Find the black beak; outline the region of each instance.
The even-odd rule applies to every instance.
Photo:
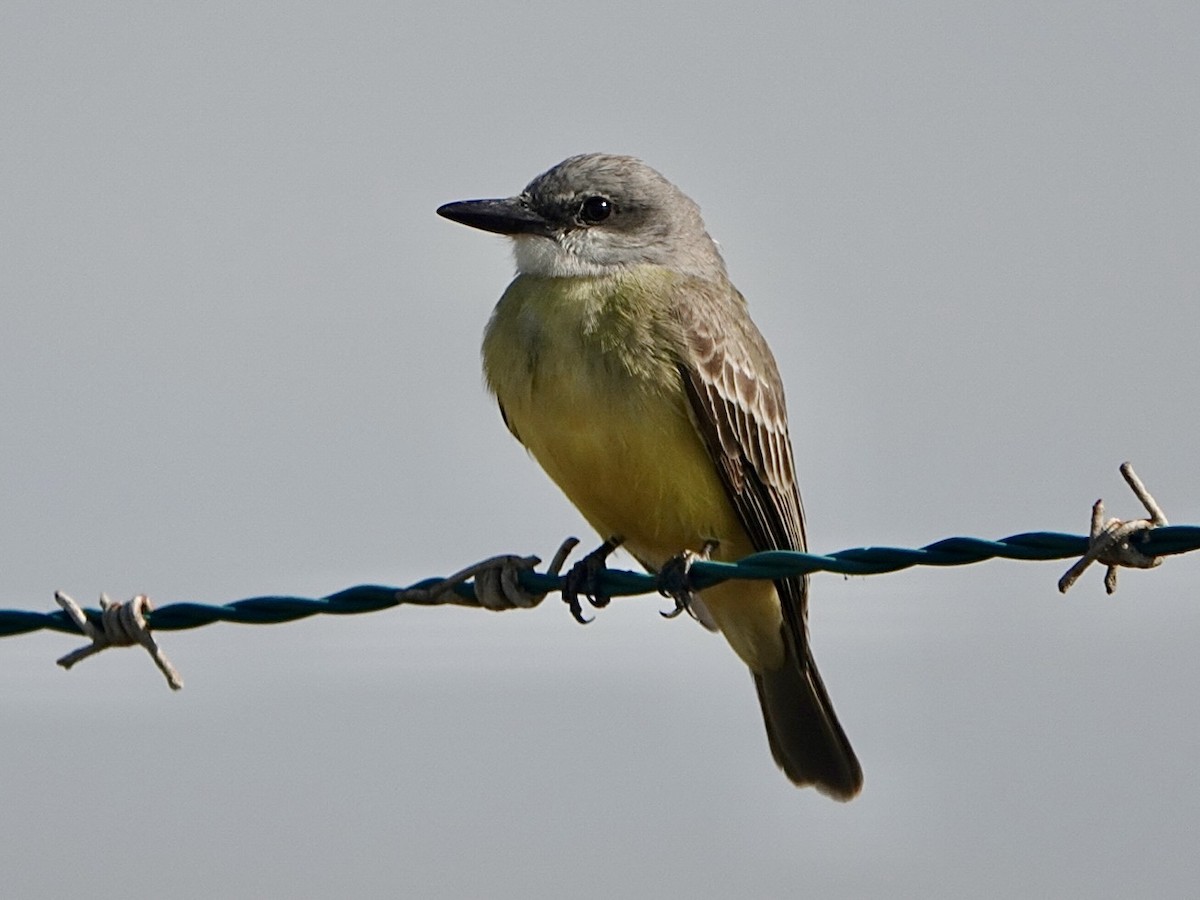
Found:
[[[550,235],[550,230],[546,219],[531,209],[522,197],[503,199],[487,199],[462,201],[445,204],[437,209],[438,214],[452,221],[489,232],[512,236],[521,234]]]

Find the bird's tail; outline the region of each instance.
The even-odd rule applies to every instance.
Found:
[[[836,800],[849,801],[860,791],[863,780],[861,767],[849,742],[838,721],[807,644],[799,654],[785,633],[786,660],[778,670],[753,673],[774,760],[796,786],[811,786]]]

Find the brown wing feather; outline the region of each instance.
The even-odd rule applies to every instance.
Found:
[[[674,310],[682,330],[683,356],[679,365],[694,421],[717,466],[732,503],[756,550],[806,550],[807,546],[803,508],[796,483],[783,388],[776,364],[767,344],[744,310],[744,298],[729,284],[689,282]],[[804,652],[807,577],[794,577],[775,582],[797,652]]]

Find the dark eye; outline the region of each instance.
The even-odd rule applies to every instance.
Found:
[[[579,217],[584,224],[593,225],[600,223],[610,217],[614,210],[613,204],[608,199],[601,196],[593,196],[584,200],[580,206]]]

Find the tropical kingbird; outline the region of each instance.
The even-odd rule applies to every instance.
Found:
[[[751,319],[694,202],[657,172],[631,156],[588,154],[571,157],[535,178],[517,197],[448,203],[437,210],[446,219],[513,238],[517,273],[493,311],[483,343],[483,369],[507,426],[603,538],[620,536],[626,549],[651,572],[660,572],[690,551],[732,561],[759,550],[806,550],[805,520],[795,477],[782,384],[772,353]],[[720,630],[753,674],[773,756],[791,781],[848,801],[862,788],[862,770],[837,719],[810,650],[806,622],[807,577],[774,581],[728,581],[693,595],[688,608],[703,624]]]

